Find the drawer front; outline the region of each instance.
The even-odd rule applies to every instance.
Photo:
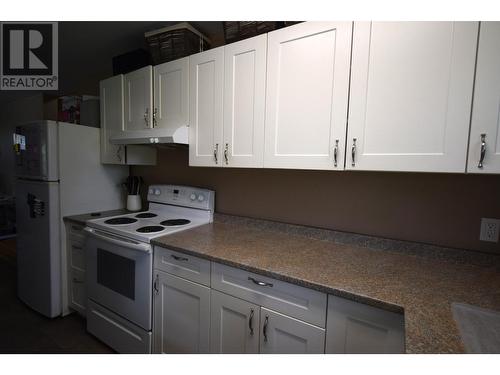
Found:
[[[95,336],[118,352],[124,354],[147,354],[151,353],[151,332],[146,331],[124,319],[103,307],[89,300],[89,311],[87,315],[87,331]]]
[[[84,239],[84,232],[83,230],[84,226],[72,223],[68,223],[66,226],[67,230],[67,236],[70,241],[75,242],[79,242],[83,245]]]
[[[155,246],[154,253],[154,268],[160,270],[164,271],[169,273],[203,285],[210,286],[210,261],[160,247]]]
[[[268,308],[315,325],[324,328],[326,319],[327,295],[320,292],[239,269],[212,262],[212,271],[211,284],[212,288]]]
[[[68,225],[69,229],[69,233],[72,234],[83,236],[83,232],[84,226],[79,224],[71,223],[69,224]]]
[[[71,241],[70,242],[70,261],[71,267],[75,268],[82,271],[85,271],[86,267],[85,266],[85,254],[83,244],[79,242]]]

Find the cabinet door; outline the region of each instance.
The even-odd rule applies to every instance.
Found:
[[[210,289],[206,287],[160,271],[155,271],[154,313],[154,326],[153,330],[154,340],[154,353],[209,353],[210,312]]]
[[[335,296],[329,295],[328,300],[327,328],[326,345],[326,353],[377,354],[404,353],[404,319],[403,315],[383,310]]]
[[[223,90],[224,68],[224,46],[190,56],[190,98],[189,102],[190,112],[189,143],[189,166],[221,166],[223,121]]]
[[[474,94],[469,145],[468,172],[477,173],[500,173],[500,50],[499,46],[500,36],[500,22],[481,22]],[[480,162],[482,152],[484,156],[480,168]],[[482,144],[484,138],[484,147]]]
[[[225,62],[224,69],[224,98],[223,165],[233,167],[263,167],[264,147],[265,94],[266,76],[266,64],[267,34],[258,36],[225,46],[224,53]]]
[[[286,316],[265,308],[261,308],[260,325],[260,353],[275,354],[306,354],[313,353],[320,354],[325,352],[325,330],[293,318]]]
[[[86,297],[85,276],[85,272],[71,267],[69,274],[70,279],[69,282],[69,303],[70,307],[79,312],[80,314],[85,315],[86,311]]]
[[[172,128],[176,129],[180,126],[187,126],[189,121],[188,105],[189,99],[189,57],[185,57],[177,60],[161,64],[154,67],[154,99],[153,126],[157,128]]]
[[[340,170],[344,168],[344,151],[347,116],[352,26],[352,22],[306,22],[268,33],[267,87],[266,102],[264,167],[271,168],[324,169],[331,170]]]
[[[143,130],[152,127],[153,88],[152,79],[152,66],[147,66],[127,74],[124,77],[125,82],[124,99],[125,115],[124,130],[126,131]]]
[[[361,22],[354,25],[349,115],[346,169],[364,170],[450,172],[464,172],[466,157],[472,95],[478,26],[477,22]]]
[[[232,354],[240,354],[251,353],[255,354],[259,352],[259,327],[260,307],[246,301],[212,290],[211,291],[211,353]]]
[[[101,163],[106,164],[125,164],[125,159],[124,146],[120,145],[114,145],[109,142],[109,138],[115,134],[124,130],[123,117],[124,110],[123,101],[123,90],[124,80],[123,75],[117,75],[100,82],[100,106],[101,130],[100,139]]]

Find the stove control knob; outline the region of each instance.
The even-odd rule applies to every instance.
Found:
[[[196,200],[196,194],[192,193],[191,195],[190,193],[190,200],[192,201]]]
[[[157,196],[161,195],[161,190],[159,189],[155,189],[154,192],[155,195]]]
[[[201,193],[198,197],[198,201],[201,202],[203,202],[205,198]]]

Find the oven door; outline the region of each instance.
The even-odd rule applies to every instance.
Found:
[[[152,255],[151,245],[126,239],[94,229],[85,227],[86,239],[85,245],[86,255],[86,278],[88,298],[141,327],[149,331],[151,330],[152,310]]]

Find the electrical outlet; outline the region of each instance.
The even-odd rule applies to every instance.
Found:
[[[497,243],[499,238],[500,226],[500,219],[482,218],[481,221],[480,240],[482,241],[493,242]]]

